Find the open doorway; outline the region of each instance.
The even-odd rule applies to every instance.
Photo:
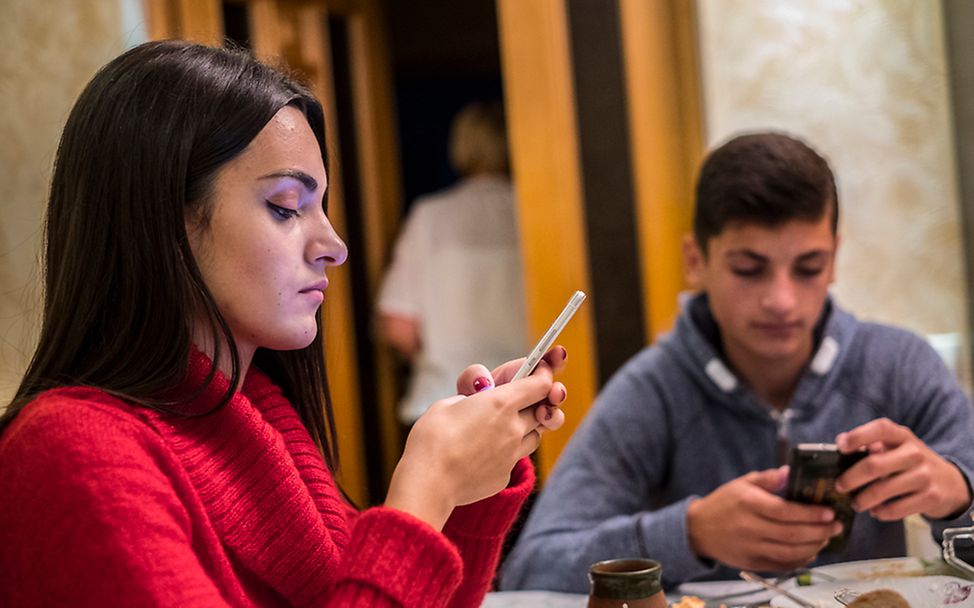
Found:
[[[458,179],[448,163],[447,144],[451,120],[461,107],[471,101],[501,101],[503,96],[495,0],[426,0],[419,2],[404,0],[384,0],[384,12],[387,22],[398,125],[404,213],[418,196],[444,188]]]

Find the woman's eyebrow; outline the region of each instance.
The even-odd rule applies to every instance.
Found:
[[[301,182],[308,191],[313,192],[317,190],[318,184],[316,180],[311,176],[303,171],[292,169],[286,169],[261,176],[259,179],[293,178]]]

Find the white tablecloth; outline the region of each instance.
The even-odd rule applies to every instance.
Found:
[[[588,599],[586,595],[569,594],[545,591],[509,591],[505,592],[496,592],[488,593],[483,604],[483,608],[586,608]]]

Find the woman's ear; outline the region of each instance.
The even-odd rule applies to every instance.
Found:
[[[682,248],[684,266],[685,278],[689,286],[694,289],[701,288],[703,281],[703,272],[705,264],[704,254],[692,234],[688,234],[683,237]]]

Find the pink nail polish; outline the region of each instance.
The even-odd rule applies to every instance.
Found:
[[[551,419],[553,415],[552,409],[551,406],[545,406],[546,411],[545,418],[546,421]]]
[[[490,379],[482,376],[475,379],[473,383],[473,387],[475,391],[480,392],[487,389],[491,388],[492,384]]]
[[[567,398],[567,391],[565,387],[563,386],[561,389],[562,394],[561,401],[565,401]]]

